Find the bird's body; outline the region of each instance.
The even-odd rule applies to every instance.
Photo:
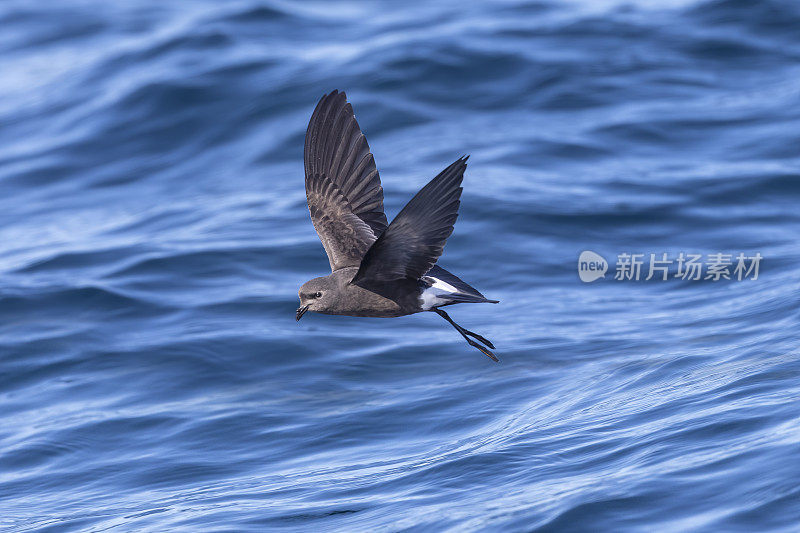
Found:
[[[395,317],[431,310],[446,319],[472,345],[496,361],[495,355],[473,338],[494,349],[492,343],[456,324],[440,307],[457,303],[497,302],[486,298],[477,290],[436,264],[456,220],[467,157],[462,157],[445,169],[421,190],[389,224],[383,211],[383,192],[373,157],[344,94],[334,91],[321,99],[312,115],[306,135],[305,150],[306,193],[312,221],[329,258],[331,274],[307,281],[299,291],[301,304],[296,317],[298,321],[307,311],[329,314],[368,317]]]
[[[367,289],[355,284],[350,283],[357,272],[357,268],[351,267],[338,270],[325,277],[317,278],[309,282],[309,289],[321,289],[317,291],[311,291],[306,295],[310,295],[327,290],[331,296],[330,301],[316,311],[325,314],[386,318],[402,316],[416,312],[414,308],[419,306],[418,301],[420,297],[413,292],[419,293],[418,283],[413,280],[401,280],[384,284]],[[301,289],[301,301],[304,293]],[[323,292],[324,296],[320,300],[328,296]]]
[[[408,315],[455,303],[479,302],[492,302],[447,271],[436,265],[431,272],[420,280],[415,280],[407,278],[371,284],[366,288],[351,282],[359,269],[352,267],[339,269],[326,276],[310,280],[300,292],[301,299],[312,299],[316,292],[330,291],[330,301],[314,311],[324,314],[387,318]],[[469,293],[465,288],[472,289]]]

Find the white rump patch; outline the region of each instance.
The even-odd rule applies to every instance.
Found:
[[[427,276],[428,279],[434,282],[432,286],[424,290],[420,295],[421,307],[424,310],[429,310],[434,307],[441,305],[450,301],[446,296],[452,294],[460,292],[455,287],[435,277]]]

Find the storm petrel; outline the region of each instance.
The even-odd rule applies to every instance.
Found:
[[[460,203],[461,185],[468,156],[461,157],[445,169],[418,192],[389,225],[383,209],[383,191],[373,157],[344,92],[334,90],[319,101],[312,115],[306,132],[304,153],[306,195],[312,221],[329,259],[332,272],[326,276],[315,278],[303,284],[299,291],[300,305],[295,316],[298,321],[308,311],[327,314],[372,317],[395,317],[426,311],[435,312],[449,322],[469,344],[497,362],[491,341],[456,324],[441,307],[458,303],[499,303],[485,297],[476,289],[436,264],[453,229]]]

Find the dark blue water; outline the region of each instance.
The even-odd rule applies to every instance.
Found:
[[[791,0],[519,2],[383,2],[355,3],[88,1],[8,2],[0,4],[0,527],[9,531],[228,531],[297,530],[796,531],[800,524],[800,375],[798,285],[800,274],[800,4]],[[471,154],[459,220],[440,263],[502,304],[451,307],[455,320],[496,342],[500,365],[468,346],[442,319],[430,313],[389,320],[308,315],[296,324],[297,289],[306,279],[327,273],[329,266],[304,206],[302,151],[305,127],[319,96],[335,88],[347,91],[381,169],[389,220],[424,183],[463,153]],[[614,281],[580,282],[576,264],[582,250],[594,250],[613,262],[619,253],[759,253],[764,257],[757,281]]]

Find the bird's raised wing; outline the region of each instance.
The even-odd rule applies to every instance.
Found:
[[[383,210],[383,193],[378,172],[367,142],[354,116],[351,105],[347,102],[345,93],[334,90],[319,101],[313,113],[306,133],[304,154],[306,194],[312,221],[328,256],[332,271],[349,266],[358,266],[367,250],[381,233],[387,228],[387,220]]]
[[[420,190],[395,218],[386,230],[367,251],[352,282],[368,283],[372,281],[382,282],[405,278],[419,279],[429,271],[442,253],[446,240],[452,233],[460,202],[461,184],[466,166],[467,155],[450,165]]]

